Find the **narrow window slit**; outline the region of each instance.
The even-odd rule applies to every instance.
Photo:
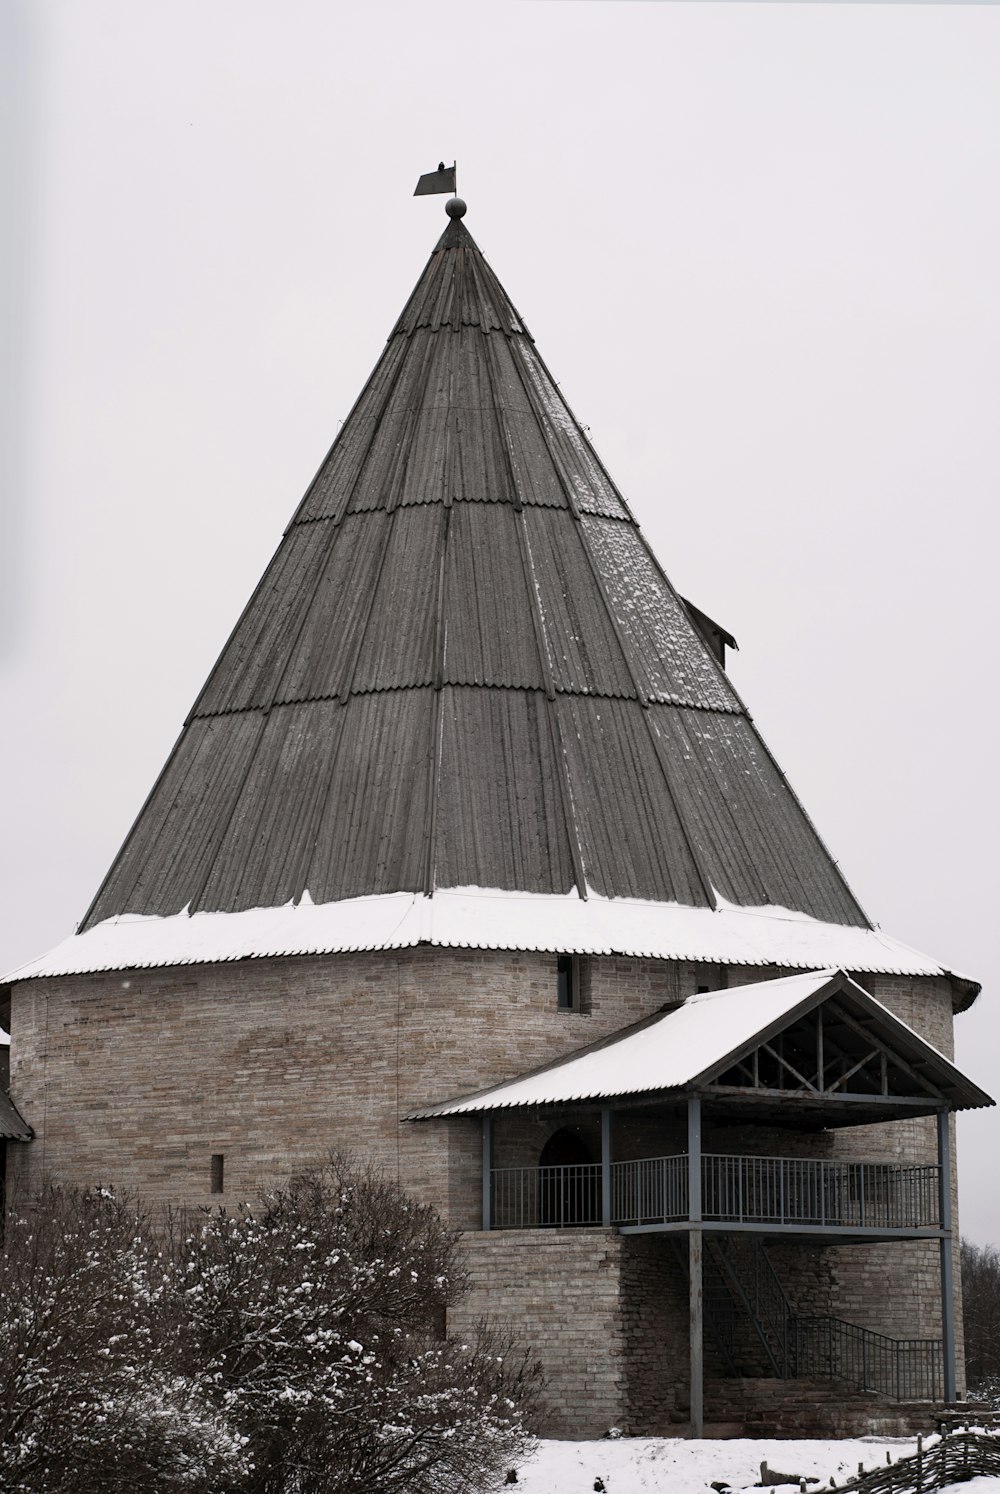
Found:
[[[576,976],[575,959],[573,955],[560,955],[557,959],[557,1008],[561,1010],[573,1010],[576,1005]]]

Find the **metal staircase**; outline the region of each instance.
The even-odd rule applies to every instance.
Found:
[[[703,1262],[704,1313],[706,1325],[729,1375],[750,1378],[802,1379],[829,1378],[894,1401],[939,1400],[943,1397],[943,1354],[940,1340],[896,1340],[835,1317],[798,1314],[790,1302],[761,1240],[745,1235],[706,1234]],[[674,1253],[687,1274],[687,1250],[675,1241]]]
[[[729,1333],[730,1357],[747,1365],[744,1373],[771,1375],[776,1378],[791,1378],[794,1373],[789,1354],[789,1324],[795,1315],[762,1243],[746,1236],[706,1236],[704,1257],[704,1299],[706,1316],[721,1311],[722,1332]]]

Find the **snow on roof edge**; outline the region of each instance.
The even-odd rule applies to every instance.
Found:
[[[715,909],[590,896],[532,894],[459,887],[426,895],[402,892],[317,905],[306,896],[300,904],[230,913],[180,913],[165,917],[125,914],[67,939],[40,958],[21,965],[3,978],[8,982],[60,976],[277,957],[369,952],[429,945],[438,947],[625,956],[808,970],[834,968],[904,975],[953,974],[938,962],[874,929],[823,923],[795,911],[776,907],[744,908],[724,903]]]

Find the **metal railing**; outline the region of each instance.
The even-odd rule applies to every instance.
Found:
[[[661,1222],[674,1222],[688,1218],[688,1160],[686,1154],[618,1163],[612,1167],[612,1219],[614,1223],[643,1224]]]
[[[717,1221],[806,1224],[824,1226],[872,1228],[914,1228],[938,1226],[939,1216],[937,1165],[906,1166],[895,1164],[792,1158],[714,1155],[705,1154],[702,1168],[703,1218]]]
[[[718,1273],[720,1283],[732,1294],[734,1306],[741,1301],[777,1376],[788,1377],[792,1372],[790,1333],[793,1311],[786,1293],[765,1249],[757,1237],[732,1235],[715,1237],[706,1252],[706,1263]],[[730,1351],[735,1352],[735,1339]]]
[[[499,1229],[596,1225],[602,1223],[602,1177],[599,1163],[562,1166],[494,1169],[492,1176],[494,1227]]]
[[[710,1294],[711,1275],[706,1275],[706,1314],[718,1311],[718,1300],[727,1290],[730,1297],[712,1331],[722,1336],[724,1356],[729,1363],[741,1356],[739,1322],[741,1307],[775,1374],[781,1378],[829,1378],[898,1401],[940,1400],[943,1396],[943,1345],[939,1340],[895,1339],[834,1317],[799,1315],[794,1310],[759,1238],[731,1235],[715,1238],[705,1260],[717,1275],[720,1292]]]
[[[889,1398],[902,1401],[942,1400],[943,1396],[943,1346],[939,1340],[893,1339],[834,1317],[802,1317],[792,1314],[789,1324],[793,1374],[799,1378],[829,1377],[846,1382],[859,1390],[875,1392]]]
[[[933,1228],[939,1226],[938,1167],[812,1159],[704,1154],[702,1160],[702,1218],[711,1222],[877,1229]],[[599,1163],[567,1166],[493,1169],[493,1226],[500,1229],[566,1225],[596,1225],[602,1222],[602,1170]],[[680,1222],[688,1218],[688,1157],[679,1154],[612,1164],[611,1222],[617,1226]]]

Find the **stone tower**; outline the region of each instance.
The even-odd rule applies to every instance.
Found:
[[[339,1147],[375,1160],[467,1234],[475,1291],[456,1317],[499,1309],[545,1351],[550,1381],[547,1425],[561,1432],[652,1431],[748,1417],[753,1396],[781,1426],[804,1383],[818,1378],[895,1401],[955,1393],[949,1112],[990,1101],[950,1065],[952,1017],[979,988],[872,926],[748,716],[724,669],[726,634],[674,591],[452,201],[447,226],[374,369],[188,717],[178,742],[76,935],[10,976],[11,1094],[27,1127],[12,1123],[9,1169],[30,1186],[45,1174],[123,1184],[182,1205],[232,1202]],[[688,1340],[689,1304],[705,1313]]]

